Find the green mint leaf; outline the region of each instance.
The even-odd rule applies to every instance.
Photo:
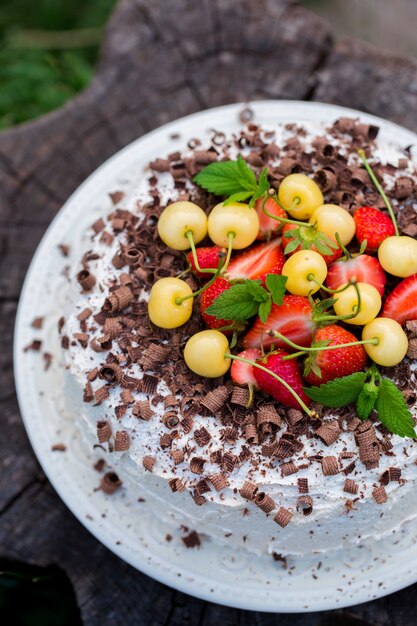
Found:
[[[359,419],[366,420],[374,408],[375,404],[378,394],[378,389],[374,383],[365,383],[365,384],[359,395],[357,399],[356,408]]]
[[[246,162],[241,155],[238,155],[237,161],[237,165],[241,180],[242,180],[243,184],[247,185],[247,190],[254,190],[257,185],[256,177],[254,171],[248,166]]]
[[[295,238],[294,238],[287,244],[285,248],[284,253],[286,255],[290,254],[295,251],[300,244],[299,240]]]
[[[283,297],[286,291],[286,287],[287,277],[282,275],[274,274],[268,274],[265,281],[267,287],[271,293],[272,301],[276,304],[280,306],[283,302]]]
[[[261,173],[258,180],[257,187],[255,191],[249,204],[250,207],[253,208],[257,200],[264,198],[270,187],[269,182],[267,176],[267,169],[263,169]]]
[[[403,396],[394,383],[390,380],[386,378],[382,378],[379,388],[378,396],[376,400],[375,407],[377,411],[379,420],[389,431],[402,437],[416,438],[413,419]]]
[[[235,284],[229,289],[220,294],[206,310],[208,314],[220,319],[242,321],[247,319],[257,314],[259,307],[259,302],[256,301],[248,289],[247,285],[245,284]]]
[[[272,301],[270,297],[264,302],[262,302],[259,306],[258,314],[262,322],[265,323],[267,322],[271,309],[272,305]]]
[[[226,206],[234,202],[243,202],[248,199],[252,197],[252,195],[253,195],[251,191],[242,191],[231,195],[227,200],[225,200],[223,204]]]
[[[269,299],[269,295],[262,285],[262,282],[259,280],[251,280],[247,279],[244,284],[249,292],[253,297],[255,301],[261,303],[266,301]]]
[[[243,166],[239,164],[239,161],[224,161],[211,163],[195,176],[193,180],[201,187],[216,195],[224,195],[229,196],[246,191],[250,191],[252,195],[256,189],[256,180],[252,171],[247,165],[246,167],[253,175],[253,179],[247,174],[242,176]]]
[[[304,392],[313,400],[325,406],[336,408],[344,406],[356,401],[361,391],[367,376],[366,372],[358,372],[348,376],[337,378],[327,383],[322,384],[318,387],[303,388]]]

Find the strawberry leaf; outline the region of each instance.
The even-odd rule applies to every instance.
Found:
[[[300,243],[299,239],[295,238],[287,244],[284,250],[284,254],[290,254],[295,251],[300,244]]]
[[[416,436],[413,419],[403,396],[394,383],[390,380],[386,378],[382,378],[379,388],[378,396],[376,400],[375,407],[378,413],[378,417],[381,422],[389,431],[402,437],[406,437],[415,438]]]
[[[276,304],[280,306],[283,304],[283,298],[285,294],[286,289],[287,277],[282,275],[274,274],[267,274],[265,281],[266,285],[270,292],[272,297],[272,301]]]
[[[356,401],[361,391],[367,376],[366,372],[358,372],[347,376],[335,379],[319,386],[320,387],[303,388],[303,391],[313,400],[325,406],[329,407],[338,408],[349,404]]]

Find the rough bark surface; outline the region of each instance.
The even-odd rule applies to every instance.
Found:
[[[165,122],[202,109],[231,102],[269,98],[311,99],[337,103],[381,115],[417,130],[417,63],[378,51],[359,42],[347,40],[334,45],[327,25],[292,1],[277,0],[121,0],[109,23],[96,76],[90,87],[63,108],[36,121],[0,134],[0,401],[3,415],[0,433],[0,541],[3,555],[43,564],[56,563],[66,570],[73,582],[86,626],[142,625],[147,626],[275,625],[310,626],[370,624],[380,626],[415,625],[414,607],[417,599],[417,585],[383,599],[340,612],[304,615],[275,615],[238,611],[199,601],[163,586],[126,565],[95,540],[66,509],[41,472],[26,437],[15,398],[12,369],[12,329],[22,281],[36,247],[48,224],[72,191],[109,156],[134,139]]]

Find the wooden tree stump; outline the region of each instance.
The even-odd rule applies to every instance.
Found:
[[[200,601],[169,589],[134,570],[97,542],[78,522],[64,506],[42,474],[25,435],[13,389],[12,360],[12,329],[21,285],[33,253],[48,224],[72,191],[102,162],[127,143],[163,123],[202,109],[232,102],[271,98],[323,100],[378,114],[417,130],[417,63],[376,50],[357,41],[347,40],[334,45],[328,25],[290,0],[121,0],[108,26],[97,73],[90,87],[61,109],[38,120],[0,134],[0,344],[2,427],[0,431],[0,539],[3,555],[43,564],[56,563],[65,569],[74,584],[86,626],[144,625],[153,626],[239,624],[310,626],[330,624],[360,624],[361,619],[376,625],[405,626],[413,624],[417,585],[383,599],[337,613],[275,616],[234,610]]]

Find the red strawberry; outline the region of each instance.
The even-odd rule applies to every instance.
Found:
[[[328,266],[342,256],[342,250],[334,239],[316,230],[314,227],[306,225],[305,227],[298,226],[294,224],[285,224],[282,231],[282,247],[285,253],[291,255],[302,249],[309,249],[318,252],[323,258]],[[289,243],[293,249],[288,253],[285,252]],[[336,247],[332,248],[329,244],[329,239]],[[295,243],[299,244],[294,248]],[[327,248],[330,252],[326,253]]]
[[[200,311],[202,316],[206,324],[209,328],[215,329],[232,323],[231,320],[218,319],[211,315],[206,313],[207,309],[219,295],[230,288],[231,286],[229,282],[223,278],[219,277],[201,294]]]
[[[218,246],[213,246],[209,247],[196,248],[196,252],[198,263],[201,269],[217,269],[219,262],[219,255],[222,251],[222,248]],[[198,277],[207,279],[213,276],[209,273],[204,273],[200,272],[196,269],[192,252],[187,253],[187,259],[189,264],[191,268]]]
[[[362,345],[358,345],[332,350],[325,350],[312,353],[306,360],[306,368],[308,372],[304,378],[312,385],[319,385],[340,377],[346,376],[359,371],[363,370],[366,362],[366,353]],[[330,325],[317,330],[315,334],[313,343],[320,341],[329,341],[329,345],[335,345],[349,343],[358,340],[353,334],[341,327],[336,325]],[[321,377],[316,373],[317,367],[321,373]]]
[[[243,385],[251,385],[255,387],[258,386],[253,372],[254,368],[251,364],[236,360],[233,360],[231,368],[231,377],[234,382]],[[248,349],[238,354],[237,356],[253,361],[259,360],[262,356],[261,350],[256,349]]]
[[[356,228],[356,238],[360,245],[367,239],[366,251],[376,251],[381,243],[388,237],[395,235],[395,228],[391,218],[380,210],[369,206],[364,206],[356,210],[353,216]]]
[[[401,281],[394,289],[387,298],[382,310],[381,316],[393,319],[399,323],[402,324],[409,320],[417,320],[417,274],[415,274]]]
[[[273,236],[280,232],[282,225],[280,221],[269,217],[263,212],[262,207],[263,199],[259,199],[254,206],[259,218],[259,230],[257,238],[259,240],[269,240]],[[265,209],[270,213],[279,217],[286,218],[288,217],[286,211],[280,207],[276,201],[272,198],[268,198],[265,203]]]
[[[299,363],[294,359],[285,362],[282,358],[289,355],[285,350],[277,350],[258,362],[272,372],[276,374],[284,380],[300,397],[307,406],[311,405],[311,401],[302,390],[303,384]],[[288,389],[268,373],[258,368],[254,367],[253,372],[259,388],[263,391],[269,394],[276,400],[289,407],[300,409],[300,405]]]
[[[266,323],[264,323],[258,318],[253,326],[246,335],[243,340],[245,348],[254,348],[273,344],[278,347],[289,347],[283,341],[271,337],[266,334],[268,330],[276,330],[298,345],[306,346],[310,345],[314,328],[314,323],[312,319],[312,307],[307,297],[292,295],[285,295],[283,298],[283,304],[279,305],[273,304],[270,314]]]
[[[384,289],[386,281],[386,277],[383,269],[379,262],[376,258],[366,254],[361,254],[344,261],[339,261],[332,264],[329,268],[326,280],[327,287],[336,290],[342,285],[347,283],[354,278],[359,282],[364,282],[373,285],[379,292],[381,296],[384,294]]]
[[[229,279],[259,279],[263,280],[267,273],[281,274],[282,268],[285,262],[285,258],[278,238],[266,243],[259,244],[235,256],[230,262],[226,273]]]

